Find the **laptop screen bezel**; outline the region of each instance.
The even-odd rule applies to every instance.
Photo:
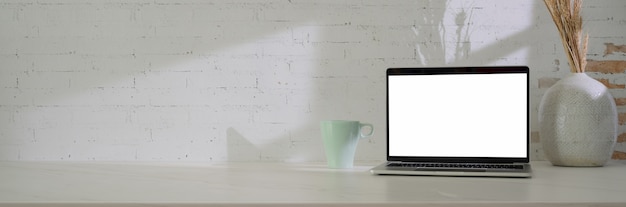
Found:
[[[530,151],[530,113],[529,104],[530,100],[529,83],[529,68],[526,66],[482,66],[478,67],[434,67],[412,68],[388,68],[386,72],[386,107],[386,111],[387,119],[386,123],[387,127],[387,161],[427,162],[456,162],[479,163],[528,163],[530,159],[529,157]],[[526,85],[527,89],[526,96],[526,120],[526,157],[424,157],[402,156],[391,156],[389,143],[390,139],[389,102],[389,77],[399,75],[431,75],[454,74],[493,74],[496,73],[502,74],[507,73],[521,73],[526,75]]]

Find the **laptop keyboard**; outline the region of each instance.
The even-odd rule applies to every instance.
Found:
[[[513,170],[522,169],[525,167],[520,164],[488,164],[466,163],[390,163],[386,166],[391,167],[397,167],[420,168],[444,168],[479,169],[508,169]]]

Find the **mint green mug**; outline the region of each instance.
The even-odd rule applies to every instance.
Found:
[[[321,121],[321,130],[326,154],[327,162],[329,168],[352,168],[353,166],[355,152],[358,141],[362,138],[366,138],[372,135],[374,131],[373,125],[366,123],[361,123],[358,121],[336,120],[329,120],[327,121]],[[370,127],[369,133],[363,133],[363,127]]]

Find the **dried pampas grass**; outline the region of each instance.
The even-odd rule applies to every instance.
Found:
[[[586,58],[588,39],[588,34],[583,38],[582,25],[583,21],[581,15],[582,0],[544,0],[545,3],[560,34],[563,45],[569,61],[571,72],[576,73],[584,73],[587,62]]]

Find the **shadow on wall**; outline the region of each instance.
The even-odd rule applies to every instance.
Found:
[[[271,36],[278,31],[288,31],[297,21],[272,24],[249,24],[253,21],[260,22],[263,5],[259,3],[247,5],[199,3],[184,5],[162,3],[76,4],[45,4],[20,2],[4,4],[5,8],[15,10],[11,24],[3,24],[3,31],[11,31],[10,38],[2,38],[2,70],[1,113],[9,118],[0,127],[0,159],[14,159],[139,160],[178,160],[183,159],[206,160],[221,157],[226,147],[223,138],[224,125],[250,121],[250,111],[273,103],[253,103],[253,99],[264,92],[259,88],[259,77],[275,74],[275,64],[263,59],[283,37],[295,41],[305,41],[305,37]]]
[[[511,62],[515,64],[526,64],[526,62],[518,60],[510,60],[514,58],[523,58],[530,59],[532,54],[531,49],[535,46],[528,41],[536,38],[543,37],[538,29],[541,25],[533,19],[534,10],[544,5],[533,2],[528,5],[521,5],[517,7],[506,5],[500,7],[488,8],[484,5],[476,5],[477,2],[449,1],[429,1],[429,7],[421,8],[413,30],[416,37],[416,58],[419,64],[424,66],[469,65],[490,65]],[[493,16],[520,16],[520,18],[502,20]],[[512,55],[520,51],[525,52],[521,57]],[[507,23],[511,25],[502,25]],[[520,7],[528,10],[520,9]]]
[[[122,3],[48,4],[22,2],[2,5],[15,13],[10,24],[3,24],[3,31],[13,31],[1,40],[4,47],[2,51],[3,82],[1,112],[8,117],[0,128],[1,160],[239,160],[228,156],[244,152],[257,155],[249,159],[285,159],[291,155],[278,153],[293,148],[290,152],[310,151],[309,155],[320,159],[317,123],[322,117],[367,120],[381,116],[382,90],[362,92],[363,88],[375,88],[383,82],[378,71],[372,69],[376,61],[360,61],[364,59],[376,59],[379,53],[350,54],[349,49],[375,36],[362,22],[356,22],[344,11],[356,6],[368,13],[376,9],[376,5],[337,3],[319,4],[315,2],[291,3],[287,2],[218,3]]]
[[[450,1],[430,1],[429,6],[421,9],[417,22],[413,30],[417,39],[423,41],[416,44],[416,57],[421,65],[446,65],[446,63],[468,58],[468,54],[471,50],[470,32],[470,27],[474,23],[471,18],[473,13],[476,8],[473,6],[463,6],[456,9],[449,9],[447,5],[450,4]],[[454,18],[454,26],[444,24],[444,18]],[[449,34],[449,29],[454,29],[454,35]],[[449,49],[453,50],[453,55],[449,54]],[[450,60],[450,55],[453,58]]]
[[[256,161],[324,161],[318,122],[325,119],[353,119],[375,124],[377,135],[358,144],[357,160],[383,160],[385,153],[385,68],[399,66],[480,65],[504,62],[526,63],[527,59],[517,60],[506,59],[522,49],[524,58],[535,58],[528,40],[541,34],[528,25],[534,24],[533,20],[518,18],[513,25],[525,27],[498,31],[505,23],[492,19],[495,8],[488,8],[482,5],[465,5],[460,1],[423,0],[406,3],[386,2],[371,5],[358,2],[318,3],[314,1],[295,2],[207,3],[171,4],[166,3],[90,4],[6,4],[2,7],[15,10],[10,24],[5,24],[3,31],[12,31],[9,38],[2,38],[2,80],[7,80],[1,89],[0,112],[8,118],[0,127],[1,160],[119,160]],[[524,15],[529,11],[516,11]]]

